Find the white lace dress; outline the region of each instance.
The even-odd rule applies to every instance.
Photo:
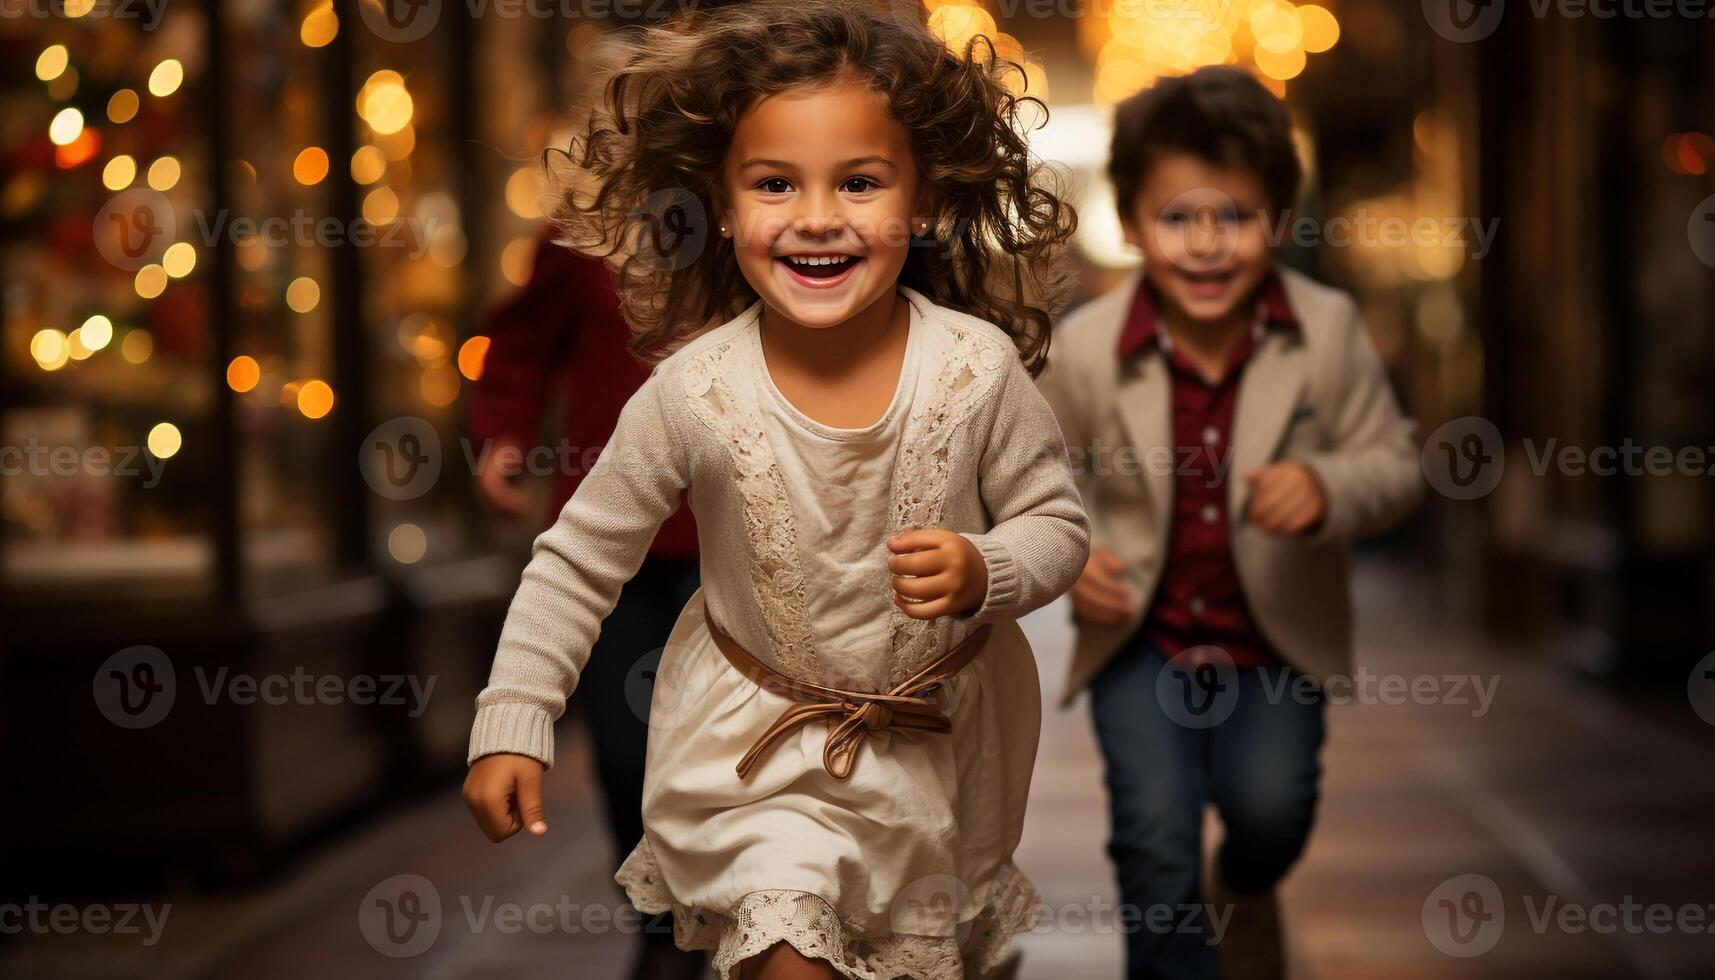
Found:
[[[912,308],[906,356],[894,397],[882,418],[861,429],[831,428],[806,417],[781,394],[766,370],[758,328],[760,303],[664,360],[626,408],[607,452],[538,546],[506,622],[490,685],[481,695],[470,755],[518,751],[552,764],[551,729],[599,624],[683,487],[689,487],[703,552],[704,584],[678,618],[656,673],[643,807],[646,833],[616,876],[636,906],[647,912],[673,911],[679,946],[712,950],[721,980],[734,977],[739,962],[783,941],[856,980],[957,980],[995,967],[1015,933],[1034,924],[1040,898],[1013,863],[1039,734],[1040,692],[1032,653],[1015,619],[1069,589],[1087,556],[1088,527],[1057,427],[1003,331],[900,287]],[[751,653],[787,675],[834,687],[884,691],[928,664],[979,622],[995,623],[988,646],[941,694],[953,731],[884,730],[867,735],[848,780],[835,779],[822,765],[828,722],[804,723],[775,742],[743,780],[733,770],[739,759],[792,702],[759,688],[727,664],[705,626],[705,609]],[[911,527],[945,527],[967,535],[984,555],[991,583],[983,604],[972,616],[915,621],[893,607],[886,537]]]

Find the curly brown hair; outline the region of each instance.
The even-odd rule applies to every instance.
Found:
[[[713,11],[694,9],[620,39],[618,63],[587,123],[587,133],[544,153],[545,165],[557,153],[573,168],[552,213],[558,243],[606,262],[617,278],[634,354],[653,363],[705,328],[736,316],[758,298],[738,268],[730,241],[709,232],[733,130],[748,107],[774,93],[854,79],[883,95],[906,131],[921,179],[930,182],[929,235],[914,242],[898,280],[938,303],[990,321],[1010,334],[1032,376],[1045,364],[1052,316],[1064,306],[1071,284],[1062,247],[1077,228],[1076,211],[1045,177],[1059,173],[1030,159],[1019,116],[1028,103],[1048,113],[1041,98],[1011,92],[1005,75],[1023,67],[998,55],[991,39],[978,35],[957,55],[925,26],[916,0],[907,0],[913,14],[891,15],[873,0],[868,7],[846,0],[761,0]]]

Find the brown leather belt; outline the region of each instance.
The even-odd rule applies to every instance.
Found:
[[[742,780],[770,745],[798,725],[823,715],[841,718],[828,735],[824,751],[824,767],[835,779],[846,779],[850,774],[855,756],[867,733],[892,728],[912,728],[943,732],[952,730],[952,722],[931,698],[939,686],[972,661],[984,647],[993,627],[982,623],[940,658],[887,693],[838,690],[792,679],[752,656],[714,622],[705,604],[705,620],[718,647],[734,668],[763,689],[801,703],[786,710],[739,761],[735,769]]]

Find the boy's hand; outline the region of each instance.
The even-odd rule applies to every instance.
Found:
[[[1124,571],[1124,564],[1117,554],[1106,548],[1092,547],[1085,568],[1071,592],[1074,611],[1078,618],[1099,624],[1119,626],[1127,622],[1131,614],[1131,594],[1121,578]]]
[[[475,479],[482,497],[489,504],[502,512],[516,516],[528,516],[531,504],[530,495],[513,482],[513,476],[523,471],[524,455],[522,447],[509,440],[501,440],[478,458],[479,469]]]
[[[1246,473],[1242,478],[1253,485],[1249,508],[1250,521],[1263,530],[1284,535],[1298,534],[1319,525],[1325,515],[1327,503],[1326,491],[1314,473],[1301,463],[1289,460],[1271,464]]]
[[[517,754],[498,753],[480,757],[471,767],[463,786],[463,797],[484,833],[494,842],[502,841],[527,826],[532,834],[539,836],[547,832],[542,802],[541,786],[544,767],[537,759]]]
[[[957,533],[941,529],[910,530],[888,539],[888,548],[895,553],[887,562],[893,576],[894,604],[912,618],[921,619],[971,612],[980,607],[987,593],[988,579],[986,563],[982,555],[968,539]]]

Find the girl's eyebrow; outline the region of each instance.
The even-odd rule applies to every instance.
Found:
[[[837,165],[841,169],[851,169],[866,165],[875,164],[896,172],[898,168],[891,160],[879,155],[870,155],[849,160]],[[790,162],[772,159],[751,158],[739,166],[740,171],[754,167],[765,167],[782,170],[797,170],[796,166]]]

